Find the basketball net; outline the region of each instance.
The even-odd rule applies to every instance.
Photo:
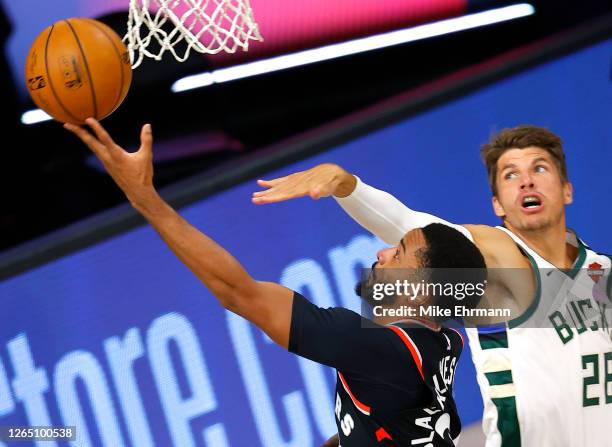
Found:
[[[165,52],[169,51],[178,61],[183,62],[188,58],[191,50],[207,54],[215,54],[222,51],[233,53],[239,48],[246,51],[251,40],[262,41],[261,37],[248,0],[130,0],[128,30],[124,39],[127,43],[132,68],[138,67],[145,56],[160,60]]]

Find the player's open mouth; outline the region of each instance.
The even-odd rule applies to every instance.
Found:
[[[522,205],[523,209],[527,210],[531,210],[534,211],[542,207],[542,202],[540,198],[536,196],[529,195],[524,197],[523,197],[521,206]]]

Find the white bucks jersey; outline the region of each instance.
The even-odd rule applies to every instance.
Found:
[[[513,238],[531,260],[537,283],[537,296],[524,314],[508,323],[497,327],[467,329],[471,350],[484,403],[483,425],[488,447],[534,446],[543,447],[612,447],[612,340],[610,328],[611,302],[611,260],[609,256],[596,253],[583,244],[573,233],[568,232],[568,241],[580,250],[572,271],[561,271],[539,256],[509,230],[499,227]]]

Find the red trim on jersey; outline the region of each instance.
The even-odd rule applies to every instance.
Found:
[[[463,336],[460,332],[455,329],[451,328],[448,328],[450,329],[457,333],[460,337],[462,345],[462,349],[464,346],[464,340]]]
[[[410,323],[414,324],[415,323],[427,328],[435,332],[439,332],[441,330],[442,326],[438,323],[433,322],[428,320],[415,317],[409,318],[397,321],[388,325],[394,325],[395,323],[399,323],[403,322]]]
[[[375,433],[377,441],[378,442],[380,443],[382,440],[387,439],[392,440],[392,438],[386,431],[383,427],[380,427]]]
[[[361,412],[369,416],[370,415],[371,407],[368,406],[359,401],[353,394],[350,389],[347,383],[342,374],[342,373],[338,372],[338,375],[345,390],[349,395],[354,404],[357,408]]]
[[[421,377],[425,380],[425,379],[422,367],[422,361],[420,353],[417,347],[412,341],[407,333],[400,328],[393,326],[389,326],[387,327],[397,334],[406,346],[410,352],[414,360]]]

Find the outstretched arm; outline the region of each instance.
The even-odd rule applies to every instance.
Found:
[[[123,191],[134,208],[140,212],[177,256],[206,286],[225,308],[244,317],[259,327],[281,346],[288,348],[293,296],[293,291],[275,283],[261,282],[254,280],[234,257],[211,239],[188,223],[159,196],[153,185],[152,142],[151,125],[144,125],[141,134],[141,147],[136,153],[129,153],[114,143],[111,137],[95,119],[87,119],[87,123],[94,132],[95,136],[82,127],[66,124],[65,128],[77,135],[95,154],[118,185]]]
[[[356,186],[352,193],[346,197],[334,197],[339,205],[357,222],[372,233],[379,237],[388,244],[393,245],[397,244],[407,232],[413,229],[424,227],[432,223],[441,223],[453,227],[465,235],[472,241],[472,238],[468,230],[459,225],[453,224],[438,217],[430,214],[413,210],[409,208],[389,193],[370,186],[357,179]]]
[[[415,228],[423,227],[431,223],[441,223],[451,226],[473,240],[471,234],[465,227],[451,223],[433,215],[412,210],[391,195],[366,184],[336,164],[322,164],[308,170],[292,174],[288,176],[271,180],[259,180],[258,184],[267,189],[253,193],[253,201],[256,205],[278,202],[298,197],[309,196],[314,199],[329,196],[333,196],[344,210],[358,223],[363,227],[380,238],[388,244],[393,245],[397,244],[406,233]]]

